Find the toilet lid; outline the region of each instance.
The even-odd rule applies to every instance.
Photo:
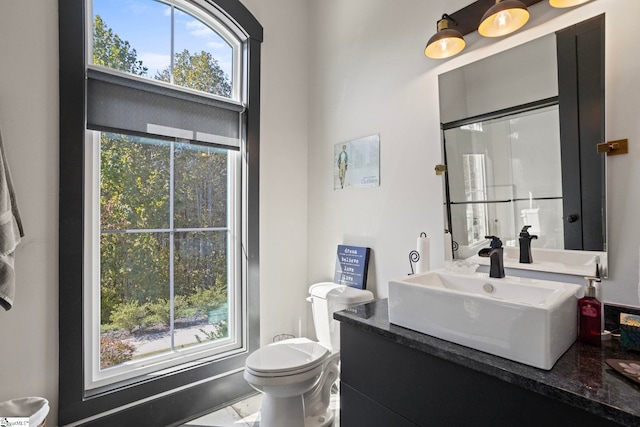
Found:
[[[322,362],[330,352],[327,348],[318,343],[305,338],[299,338],[276,342],[268,345],[257,350],[248,357],[246,361],[246,367],[250,370],[256,373],[269,374],[279,373],[284,375],[288,372],[301,371],[312,368]]]

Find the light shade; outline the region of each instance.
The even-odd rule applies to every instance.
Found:
[[[437,26],[438,30],[429,40],[425,48],[425,55],[430,58],[437,59],[447,58],[455,55],[462,51],[465,47],[466,43],[462,35],[459,31],[449,28],[449,20],[446,15],[439,21]]]
[[[529,13],[525,5],[521,2],[517,0],[505,0],[503,1],[497,0],[495,5],[488,9],[483,16],[477,31],[483,36],[488,37],[500,37],[511,33],[524,26],[529,19]]]
[[[558,8],[564,8],[573,7],[587,2],[591,0],[549,0],[549,4],[553,7]]]

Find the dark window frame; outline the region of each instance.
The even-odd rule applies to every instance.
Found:
[[[202,363],[147,381],[126,386],[93,396],[86,394],[84,385],[83,332],[84,192],[84,146],[86,127],[86,4],[85,0],[60,0],[59,5],[59,72],[60,106],[59,227],[59,391],[58,424],[63,425],[80,421],[89,425],[178,425],[218,407],[252,393],[252,389],[242,377],[242,369],[249,353],[259,347],[259,141],[260,115],[260,51],[263,34],[262,26],[238,0],[207,0],[206,4],[224,15],[225,19],[243,31],[247,37],[244,47],[246,60],[247,92],[245,116],[246,170],[243,174],[249,192],[243,199],[246,203],[246,287],[247,291],[246,336],[246,352],[223,360]]]

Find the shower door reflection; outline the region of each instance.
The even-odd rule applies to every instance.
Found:
[[[481,248],[487,245],[485,235],[495,235],[500,237],[506,246],[517,246],[518,234],[524,225],[530,225],[530,233],[539,237],[531,243],[536,247],[564,249],[559,117],[557,103],[546,102],[543,106],[506,115],[502,113],[479,121],[467,121],[444,125],[444,146],[447,165],[447,215],[453,239],[459,244],[455,258],[466,258],[475,254]]]

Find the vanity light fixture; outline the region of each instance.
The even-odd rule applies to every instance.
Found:
[[[587,2],[591,0],[549,0],[549,3],[552,7],[557,8],[567,8],[576,6]]]
[[[424,52],[427,57],[437,59],[449,58],[464,50],[466,43],[463,37],[476,31],[487,37],[499,37],[515,31],[524,25],[529,20],[529,13],[527,8],[543,0],[476,0],[465,7],[450,14],[443,14],[437,25],[437,32],[429,40],[425,48]],[[567,1],[586,1],[584,0],[549,0],[550,2]],[[497,22],[498,29],[491,28]]]
[[[462,35],[459,31],[449,28],[450,23],[456,24],[455,23],[448,14],[443,14],[441,19],[437,23],[437,32],[429,39],[424,52],[427,57],[435,59],[441,59],[450,57],[456,55],[464,49],[466,43]]]
[[[514,32],[524,26],[529,19],[530,15],[526,7],[521,1],[515,0],[496,0],[496,3],[485,12],[478,27],[479,34],[485,37],[500,37]]]

